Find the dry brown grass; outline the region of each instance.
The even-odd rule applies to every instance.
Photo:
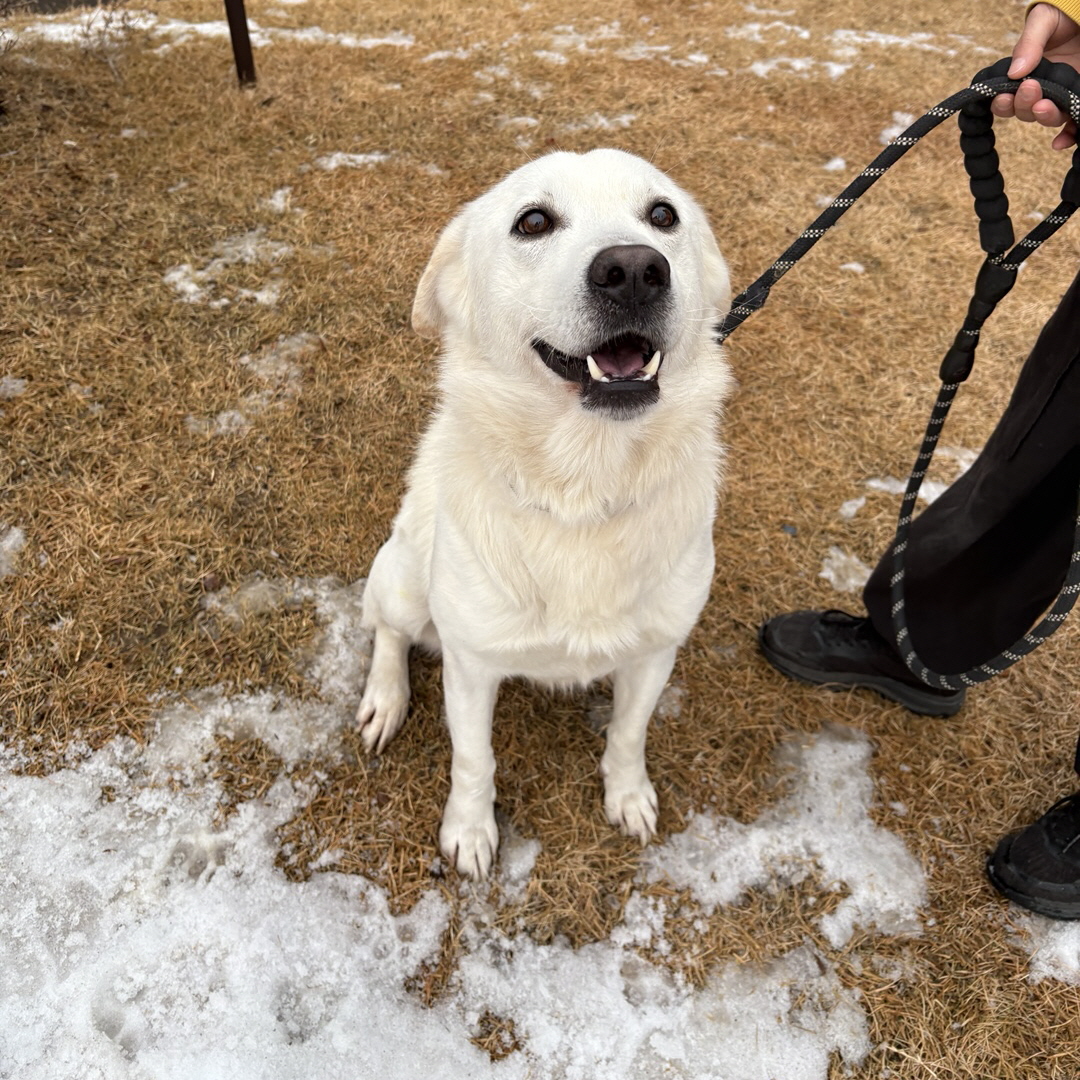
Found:
[[[739,284],[757,274],[815,214],[814,197],[838,191],[841,179],[821,166],[836,154],[861,167],[895,110],[921,113],[991,59],[958,42],[955,53],[866,47],[847,75],[707,76],[702,65],[617,59],[608,43],[557,66],[538,56],[560,24],[586,31],[620,18],[626,40],[663,40],[678,58],[702,51],[733,72],[780,50],[725,36],[725,28],[754,19],[739,4],[487,5],[314,1],[300,8],[250,7],[263,26],[319,23],[327,32],[413,33],[415,48],[337,49],[279,42],[257,52],[258,88],[237,92],[225,43],[195,40],[159,54],[136,28],[115,45],[71,48],[27,41],[0,59],[0,374],[27,379],[26,393],[0,403],[0,523],[26,530],[18,574],[0,579],[0,735],[42,772],[121,733],[143,737],[155,695],[214,685],[308,692],[295,658],[315,626],[309,610],[285,611],[208,629],[202,597],[254,575],[362,577],[393,516],[411,450],[431,404],[433,349],[407,330],[412,291],[436,232],[461,202],[534,153],[614,143],[653,159],[699,196],[713,218]],[[815,885],[753,896],[699,933],[672,922],[673,963],[697,981],[724,958],[762,959],[811,939],[861,992],[877,1047],[858,1077],[1065,1080],[1080,1072],[1080,990],[1025,980],[1026,957],[1008,942],[1001,904],[982,880],[982,853],[1068,788],[1078,688],[1073,629],[972,699],[954,722],[921,721],[864,693],[832,694],[783,681],[756,655],[754,628],[771,612],[837,602],[816,571],[833,542],[873,560],[891,534],[894,499],[875,494],[851,523],[836,514],[869,475],[905,475],[932,395],[937,359],[955,330],[979,256],[951,126],[902,163],[788,279],[729,346],[740,385],[727,422],[731,473],[716,534],[719,569],[711,601],[676,668],[687,695],[681,717],[656,725],[649,748],[667,831],[704,806],[749,821],[774,797],[772,751],[785,736],[837,720],[872,734],[881,805],[902,800],[908,815],[882,817],[927,867],[934,925],[918,940],[855,939],[839,954],[819,937]],[[618,921],[638,866],[635,847],[609,829],[598,809],[600,739],[584,721],[588,696],[555,697],[515,683],[502,693],[496,727],[502,813],[543,848],[524,901],[502,909],[507,928],[543,940],[596,941]],[[355,741],[344,761],[303,767],[318,794],[282,832],[282,867],[300,877],[322,852],[340,850],[336,869],[373,877],[403,910],[434,884],[457,902],[457,882],[438,869],[434,836],[447,785],[448,745],[440,720],[438,663],[418,659],[412,721],[383,758],[368,762]],[[992,329],[945,441],[981,446],[1033,336],[1074,271],[1080,242],[1073,232],[1034,260]],[[903,34],[969,32],[1007,52],[1020,10],[916,3],[888,14],[862,0],[807,0],[792,19],[819,35],[795,53],[831,58],[819,36],[850,25]],[[288,246],[275,307],[236,298],[267,283],[270,267],[237,263],[222,270],[215,295],[235,299],[225,308],[183,304],[162,280],[170,266],[208,263],[217,243],[254,230]],[[280,394],[241,437],[194,433],[186,419],[212,417],[263,388],[239,359],[300,330],[322,341],[303,361],[301,394]],[[1001,131],[1016,216],[1052,206],[1065,162],[1046,153],[1045,135]],[[219,739],[216,772],[234,803],[265,790],[283,764],[257,740]],[[393,153],[379,168],[320,171],[311,162],[332,151]],[[442,960],[413,989],[428,1001],[446,984],[457,942],[453,923]],[[495,1057],[517,1045],[511,1022],[488,1015],[478,1037]],[[624,131],[573,130],[594,112],[636,117]],[[176,0],[168,14],[198,20],[221,17],[209,0]],[[262,201],[285,185],[299,214],[273,212]],[[469,58],[424,63],[427,53],[465,46]],[[849,260],[868,268],[862,277],[838,269]]]

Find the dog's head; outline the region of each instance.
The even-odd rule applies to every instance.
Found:
[[[442,335],[452,351],[464,353],[510,377],[519,377],[523,361],[550,383],[568,385],[584,408],[617,418],[638,415],[659,400],[663,383],[696,358],[731,299],[728,272],[702,209],[664,174],[637,156],[605,148],[582,155],[557,152],[524,165],[464,209],[443,232],[419,284],[413,310],[413,326],[421,335]]]

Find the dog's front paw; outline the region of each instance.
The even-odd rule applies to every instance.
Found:
[[[645,774],[636,784],[618,784],[610,776],[605,784],[604,808],[609,822],[618,828],[626,835],[638,838],[644,847],[656,831],[658,802],[655,790]]]
[[[453,863],[459,872],[476,880],[486,878],[493,864],[498,844],[498,832],[492,807],[480,815],[472,815],[458,810],[448,802],[439,834],[440,847],[445,857]]]
[[[407,680],[377,680],[370,676],[357,713],[356,721],[365,749],[370,753],[381,753],[403,724],[408,709],[409,699],[409,686]]]

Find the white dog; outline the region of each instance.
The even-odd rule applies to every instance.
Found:
[[[521,167],[464,209],[442,233],[418,287],[411,320],[417,333],[443,338],[439,405],[420,446],[393,532],[374,560],[364,596],[364,622],[375,631],[374,655],[357,719],[368,751],[381,752],[405,718],[409,699],[408,652],[412,643],[441,651],[446,711],[452,743],[451,788],[440,831],[441,851],[466,875],[486,877],[497,847],[492,717],[500,680],[515,675],[558,686],[580,685],[611,674],[615,700],[601,763],[607,819],[645,844],[655,829],[658,802],[644,763],[647,724],[682,644],[708,596],[713,568],[712,526],[722,453],[715,427],[731,379],[712,330],[729,305],[729,274],[701,208],[662,172],[628,153],[603,148],[584,155],[555,152]]]

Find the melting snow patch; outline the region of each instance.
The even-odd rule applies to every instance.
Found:
[[[335,152],[331,154],[318,157],[314,162],[317,167],[326,171],[333,171],[339,168],[369,168],[388,161],[392,155],[384,152],[354,153]]]
[[[238,361],[261,385],[241,399],[237,408],[221,412],[212,418],[187,417],[186,426],[193,434],[226,435],[243,435],[250,429],[254,417],[275,406],[280,406],[296,400],[300,392],[303,372],[300,362],[310,358],[322,348],[321,338],[309,333],[298,333],[278,340],[255,355],[243,355]]]
[[[1035,915],[1013,906],[1010,910],[1015,917],[1014,930],[1010,940],[1030,955],[1029,979],[1035,983],[1051,977],[1069,985],[1080,986],[1080,923],[1054,920]]]
[[[213,307],[223,307],[231,302],[230,298],[222,296],[215,297],[219,277],[227,268],[237,265],[273,264],[291,254],[294,249],[288,244],[267,239],[261,227],[246,233],[232,237],[215,245],[213,258],[198,268],[189,262],[169,268],[162,279],[187,303],[206,303]],[[281,286],[277,283],[270,283],[261,290],[238,289],[235,296],[240,299],[252,299],[265,304],[273,304],[278,298]]]
[[[0,377],[0,400],[12,399],[25,393],[28,385],[28,379],[8,375]]]
[[[858,274],[861,274],[865,272],[865,267],[860,263],[856,261],[841,264],[840,269],[846,271]]]
[[[290,208],[290,198],[292,190],[291,186],[285,186],[276,190],[267,198],[263,200],[263,205],[268,209],[277,214],[284,214]]]
[[[824,171],[833,172],[843,171],[847,166],[845,159],[837,156],[832,158],[822,166]]]
[[[0,523],[0,578],[13,575],[16,571],[16,567],[19,556],[26,544],[26,536],[24,530],[15,526],[7,527]]]
[[[866,500],[866,496],[860,496],[843,502],[839,510],[839,516],[844,519],[851,520],[865,504]]]
[[[881,144],[887,145],[907,130],[915,121],[916,117],[909,113],[893,111],[892,116],[893,123],[882,131],[879,135],[879,140]]]
[[[889,934],[919,934],[919,910],[926,902],[925,878],[921,867],[899,838],[874,823],[868,814],[875,792],[867,769],[873,750],[866,735],[834,725],[803,744],[792,742],[782,749],[781,760],[797,770],[791,794],[770,807],[752,825],[704,814],[695,816],[686,830],[642,855],[646,880],[665,880],[679,888],[689,889],[709,914],[738,900],[748,889],[763,886],[774,880],[789,884],[802,881],[816,869],[823,880],[834,887],[846,886],[849,894],[834,911],[818,920],[821,931],[833,947],[842,948],[858,928]]]
[[[255,578],[205,598],[204,628],[313,603],[321,630],[302,663],[322,698],[298,700],[270,692],[226,696],[210,688],[160,707],[145,747],[121,737],[65,770],[41,778],[0,772],[0,903],[6,918],[0,941],[0,1061],[26,1080],[215,1076],[277,1080],[298,1075],[495,1080],[609,1080],[748,1075],[824,1080],[833,1068],[858,1068],[872,1046],[858,992],[844,987],[829,960],[808,945],[761,964],[721,962],[700,991],[638,953],[642,946],[664,953],[667,900],[633,892],[610,939],[574,949],[560,940],[546,946],[498,931],[482,886],[462,905],[463,960],[442,999],[425,1009],[404,987],[436,954],[450,922],[450,907],[437,889],[425,894],[407,915],[393,915],[385,892],[363,878],[327,871],[295,884],[278,867],[277,829],[304,809],[314,792],[285,776],[216,825],[222,794],[211,759],[217,735],[261,738],[288,764],[340,753],[339,734],[350,721],[370,663],[370,641],[359,622],[363,582]],[[923,874],[900,840],[870,822],[870,745],[865,736],[832,727],[782,755],[795,772],[791,792],[750,825],[704,816],[644,856],[643,877],[690,889],[709,912],[762,883],[801,881],[816,867],[825,881],[849,894],[819,925],[827,940],[842,948],[858,927],[890,934],[917,933]],[[496,884],[502,904],[525,901],[540,848],[505,826]],[[519,1049],[495,1063],[470,1042],[486,1014],[510,1023]],[[346,853],[332,847],[314,859],[318,867],[330,866]]]
[[[115,41],[136,30],[165,40],[156,50],[163,53],[174,45],[186,43],[199,38],[217,40],[229,38],[228,23],[223,20],[213,20],[197,23],[162,17],[148,11],[125,11],[122,18],[112,19],[101,18],[100,9],[73,16],[63,15],[43,19],[20,30],[18,34],[58,43],[77,44],[90,40]],[[277,41],[335,45],[347,48],[373,49],[383,47],[410,47],[415,44],[413,36],[398,32],[383,37],[361,37],[351,34],[325,32],[317,26],[297,29],[280,27],[262,27],[250,16],[247,21],[252,46],[259,48]]]
[[[856,592],[861,590],[870,577],[871,569],[856,556],[846,552],[838,546],[832,545],[824,561],[818,576],[827,580],[837,591]]]
[[[580,132],[589,130],[606,131],[624,130],[630,127],[637,115],[633,113],[623,113],[613,117],[606,117],[598,112],[594,112],[578,121],[569,123],[563,126],[562,130],[567,133]]]
[[[788,41],[793,37],[800,40],[808,40],[812,36],[807,28],[792,25],[779,20],[768,22],[752,22],[737,26],[726,28],[725,35],[733,39],[743,40],[758,44],[766,44],[768,40]]]

